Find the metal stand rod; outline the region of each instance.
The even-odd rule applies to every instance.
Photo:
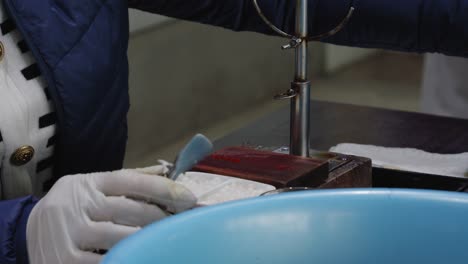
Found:
[[[309,157],[310,129],[310,92],[311,86],[308,77],[308,41],[320,40],[331,36],[337,33],[347,24],[354,12],[354,7],[350,7],[348,13],[338,26],[327,32],[314,36],[308,36],[308,0],[296,0],[296,31],[294,36],[282,30],[276,26],[265,16],[260,7],[257,0],[252,0],[254,6],[262,20],[274,31],[284,37],[290,38],[289,44],[282,46],[282,49],[295,49],[296,55],[296,59],[295,76],[290,89],[283,93],[277,95],[273,98],[280,100],[285,99],[291,99],[290,136],[290,155]]]
[[[294,155],[309,157],[310,127],[310,83],[308,80],[308,43],[307,39],[308,31],[308,0],[297,0],[296,11],[296,37],[301,38],[302,40],[295,50],[296,54],[295,65],[295,80],[292,84],[292,88],[296,91],[297,95],[291,99],[290,150],[290,154]]]

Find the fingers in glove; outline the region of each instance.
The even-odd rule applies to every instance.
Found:
[[[156,176],[161,175],[162,175],[169,169],[166,169],[166,167],[159,165],[151,167],[139,168],[138,168],[134,170],[140,173],[152,175]]]
[[[163,175],[169,171],[169,168],[173,166],[172,164],[164,160],[159,160],[157,161],[161,164],[159,165],[152,166],[150,167],[140,168],[134,169],[137,171],[141,173],[148,174],[156,176],[160,175],[159,176]]]
[[[194,207],[196,203],[196,199],[192,192],[183,186],[163,177],[146,175],[130,170],[124,170],[109,174],[103,174],[96,178],[96,185],[99,190],[107,196],[125,196],[134,199],[141,200],[158,205],[162,205],[166,209],[174,213],[183,211]]]
[[[116,224],[138,227],[142,227],[167,216],[167,214],[160,208],[152,204],[145,203],[145,202],[128,199],[122,196],[119,197],[115,196],[108,196],[103,199],[100,204],[89,209],[89,217],[96,222],[112,222]]]
[[[123,239],[136,232],[141,228],[114,224],[110,222],[99,222],[89,221],[89,227],[86,231],[81,234],[79,239],[77,242],[80,249],[84,251],[91,252],[98,250],[108,250],[116,244]]]

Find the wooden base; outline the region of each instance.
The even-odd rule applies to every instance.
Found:
[[[327,160],[329,167],[329,172],[327,181],[323,184],[316,187],[321,189],[340,188],[365,188],[373,186],[372,179],[372,163],[370,159],[356,156],[353,156],[335,153],[328,153],[312,152],[311,157],[317,159]]]
[[[246,179],[273,185],[277,188],[292,187],[306,187],[322,189],[335,188],[347,188],[372,187],[372,173],[371,160],[366,158],[339,154],[335,153],[313,152],[310,158],[306,158],[283,154],[276,153],[269,151],[262,151],[244,147],[228,147],[217,152],[211,155],[199,163],[193,170],[198,171],[230,176]]]

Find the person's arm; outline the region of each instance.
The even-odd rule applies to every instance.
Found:
[[[27,221],[32,209],[37,202],[37,199],[31,196],[13,200],[0,201],[0,263],[5,264],[24,264],[28,263],[26,240],[26,231]]]
[[[196,206],[197,199],[191,191],[182,185],[162,176],[168,171],[166,162],[161,165],[139,169],[126,169],[115,171],[73,175],[66,176],[57,181],[51,189],[34,208],[28,218],[26,237],[30,264],[95,264],[100,263],[105,253],[121,240],[138,231],[143,227],[164,218],[169,215],[182,212]]]
[[[309,22],[311,36],[326,32],[337,26],[345,16],[351,6],[355,7],[355,12],[349,23],[343,30],[333,37],[323,40],[327,42],[342,45],[361,47],[378,48],[412,52],[440,52],[449,55],[463,56],[468,57],[468,0],[321,0],[309,0],[310,16]],[[219,26],[238,31],[253,31],[270,34],[272,33],[258,17],[251,0],[129,0],[129,6],[135,8],[172,17]],[[292,0],[258,0],[266,15],[279,27],[288,32],[292,32],[294,28],[295,7],[296,1]]]

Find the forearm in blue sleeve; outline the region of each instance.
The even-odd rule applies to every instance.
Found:
[[[0,263],[5,264],[24,264],[28,263],[26,241],[26,230],[27,220],[33,207],[37,203],[37,199],[31,196],[13,200],[0,201]]]
[[[468,0],[318,0],[310,0],[309,4],[310,14],[310,34],[315,35],[329,31],[339,24],[346,15],[351,6],[355,7],[355,13],[345,28],[335,36],[324,40],[326,42],[342,45],[373,48],[379,48],[412,52],[440,52],[449,55],[468,56]],[[251,0],[129,0],[130,6],[143,10],[172,17],[219,26],[239,31],[244,30],[272,34],[271,30],[266,27],[257,14]],[[273,23],[291,34],[294,28],[295,0],[258,0],[267,17],[271,18]]]
[[[129,6],[142,10],[167,16],[207,24],[223,27],[238,31],[254,31],[264,33],[274,33],[261,20],[255,10],[251,0],[158,0],[129,0]],[[290,0],[260,0],[258,1],[268,3],[266,11],[277,10],[278,14],[271,17],[282,26],[284,24],[288,25],[288,22],[277,20],[286,20],[292,13],[290,9],[294,6],[289,4]],[[272,15],[270,11],[266,13]]]
[[[450,55],[468,57],[468,0],[353,0],[356,11],[348,26],[342,32],[326,41],[332,43],[353,46],[388,49],[413,52],[438,52]],[[316,10],[316,26],[323,28],[319,22],[326,14],[333,13],[335,4],[343,1],[337,0],[319,0],[320,4]]]

